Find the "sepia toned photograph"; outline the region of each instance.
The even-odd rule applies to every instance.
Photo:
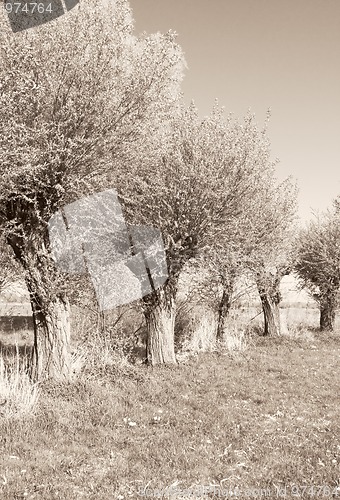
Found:
[[[136,500],[146,498],[174,500],[221,499],[340,499],[340,0],[1,0],[0,5],[0,500]]]

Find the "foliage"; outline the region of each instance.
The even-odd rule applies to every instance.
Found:
[[[301,283],[315,300],[322,304],[331,294],[338,303],[338,294],[340,287],[340,212],[334,208],[316,216],[301,232],[299,236],[298,256],[295,268],[298,274]]]
[[[183,65],[183,57],[173,34],[144,36],[137,38],[132,34],[133,26],[130,10],[125,0],[111,2],[87,2],[55,21],[14,35],[5,26],[1,26],[0,45],[0,79],[1,83],[0,104],[0,209],[1,223],[8,237],[22,248],[20,259],[27,260],[27,252],[34,247],[48,247],[46,223],[57,209],[87,193],[106,187],[109,174],[117,157],[121,160],[140,133],[140,129],[156,116],[160,120],[177,98]],[[53,290],[53,280],[49,280],[49,288]],[[38,267],[37,258],[31,267]]]
[[[244,157],[254,165],[253,172],[247,173],[248,179],[242,178],[241,185],[245,189],[244,194],[239,201],[233,217],[226,221],[221,221],[221,226],[210,239],[209,244],[202,249],[191,265],[196,278],[192,278],[193,283],[191,292],[198,300],[208,302],[218,313],[218,336],[224,329],[224,320],[232,303],[236,298],[238,285],[241,279],[251,288],[254,283],[266,289],[266,293],[277,294],[277,289],[283,275],[288,273],[291,268],[294,257],[293,249],[294,221],[296,210],[296,187],[290,178],[280,183],[276,180],[275,171],[276,162],[270,160],[270,147],[267,131],[269,113],[262,131],[258,128],[254,115],[247,114],[239,145],[239,156],[243,152]]]
[[[245,263],[256,282],[263,286],[270,292],[271,288],[275,294],[276,282],[280,282],[281,278],[292,270],[294,259],[294,236],[296,232],[295,224],[297,204],[297,188],[290,178],[280,183],[273,178],[270,183],[263,185],[260,189],[253,216],[249,221],[248,239],[245,243]]]
[[[71,363],[69,356],[69,280],[57,269],[51,257],[48,224],[51,217],[58,209],[86,195],[112,187],[111,177],[117,163],[125,162],[131,147],[144,132],[159,124],[177,101],[184,63],[183,56],[173,33],[133,36],[133,23],[127,0],[107,1],[90,0],[53,22],[15,34],[9,32],[8,26],[1,26],[0,49],[0,228],[25,272],[25,278],[31,299],[36,338],[33,364],[38,372],[44,372],[51,376],[70,377]]]
[[[204,252],[208,255],[212,246],[216,246],[224,253],[226,247],[231,250],[239,243],[235,236],[239,232],[246,210],[262,179],[272,168],[270,163],[267,137],[258,130],[254,116],[248,114],[242,122],[223,117],[223,111],[216,105],[209,117],[201,119],[193,103],[189,108],[180,110],[158,136],[153,134],[151,141],[145,136],[142,152],[138,148],[138,156],[126,167],[117,180],[129,221],[142,225],[153,225],[161,229],[167,253],[168,266],[171,276],[178,275],[188,261]],[[245,241],[245,233],[241,234]]]

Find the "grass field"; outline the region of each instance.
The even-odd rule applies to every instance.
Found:
[[[134,366],[123,360],[88,363],[76,382],[66,385],[46,383],[39,387],[39,396],[34,413],[23,416],[0,416],[0,500],[12,500],[21,498],[54,500],[152,498],[219,498],[223,496],[243,498],[312,498],[319,494],[319,498],[335,498],[340,495],[340,334],[318,333],[312,323],[318,319],[315,311],[310,314],[310,323],[303,328],[304,314],[301,310],[293,328],[293,316],[290,320],[291,334],[274,339],[253,335],[246,336],[241,348],[234,350],[221,346],[213,351],[186,358],[176,367],[148,368],[142,365]]]

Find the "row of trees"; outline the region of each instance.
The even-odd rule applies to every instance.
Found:
[[[70,306],[67,292],[72,284],[70,279],[59,272],[51,258],[48,234],[48,220],[59,208],[86,195],[103,190],[113,184],[112,172],[117,165],[129,167],[131,147],[142,143],[141,136],[157,131],[170,115],[179,98],[184,59],[172,33],[138,37],[133,36],[133,23],[128,3],[124,0],[110,2],[89,0],[59,19],[36,28],[12,34],[3,15],[1,20],[0,65],[0,214],[2,234],[12,249],[23,270],[31,301],[35,331],[34,357],[32,361],[32,377],[68,379],[71,371],[70,340]]]
[[[289,253],[288,234],[294,217],[296,190],[290,180],[278,185],[275,178],[275,165],[270,159],[270,150],[265,128],[260,131],[253,116],[248,114],[242,122],[225,119],[222,111],[216,103],[210,116],[201,120],[194,105],[179,108],[169,121],[165,137],[164,130],[158,147],[154,148],[156,136],[146,135],[143,139],[146,155],[142,155],[141,147],[131,161],[132,168],[127,169],[114,180],[123,200],[127,219],[134,224],[155,226],[161,229],[166,249],[169,278],[163,288],[144,299],[143,306],[148,334],[148,359],[151,364],[175,362],[173,335],[176,312],[176,298],[179,276],[188,262],[196,261],[197,272],[208,267],[223,287],[217,333],[220,337],[224,329],[233,279],[243,271],[252,274],[262,288],[263,301],[269,304],[265,314],[268,319],[267,331],[271,328],[271,317],[276,315],[273,286],[268,278],[269,271],[275,268],[275,273],[280,275],[281,255]],[[279,322],[272,326],[279,329]]]
[[[75,285],[75,279],[60,273],[51,257],[48,223],[55,211],[80,198],[110,188],[118,190],[128,224],[153,226],[161,230],[164,242],[169,276],[165,284],[142,300],[148,338],[147,351],[149,364],[175,363],[174,330],[179,277],[188,262],[194,262],[198,269],[205,269],[223,290],[218,305],[217,337],[222,337],[235,281],[240,274],[246,273],[256,282],[263,306],[266,334],[279,334],[279,284],[282,276],[292,269],[294,219],[296,210],[296,189],[290,178],[279,184],[275,177],[275,162],[271,161],[267,127],[260,129],[250,113],[241,122],[226,116],[216,102],[209,116],[202,120],[193,104],[187,108],[182,103],[181,83],[185,61],[172,33],[135,37],[132,18],[127,0],[103,1],[89,0],[59,19],[37,28],[13,34],[2,20],[0,54],[0,225],[2,234],[20,265],[30,294],[35,332],[35,342],[31,373],[33,378],[69,379],[71,367],[70,344],[70,292]]]

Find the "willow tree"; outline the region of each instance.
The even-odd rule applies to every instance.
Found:
[[[48,233],[48,223],[52,215],[63,206],[85,195],[106,188],[109,182],[108,173],[112,171],[118,158],[123,158],[148,122],[159,121],[168,113],[177,97],[183,62],[182,54],[172,34],[135,37],[130,9],[126,0],[104,1],[89,0],[81,3],[67,14],[41,26],[13,34],[5,17],[1,19],[0,50],[0,216],[1,228],[18,261],[24,270],[31,301],[35,333],[35,342],[32,369],[32,377],[68,379],[71,371],[69,304],[65,282],[66,277],[59,272],[52,258]]]
[[[261,187],[258,194],[252,217],[249,221],[248,230],[248,240],[244,248],[246,268],[248,269],[249,275],[254,281],[257,287],[261,301],[264,318],[264,335],[277,336],[281,332],[279,304],[281,300],[280,285],[282,278],[293,270],[295,255],[294,247],[296,230],[295,226],[297,203],[297,191],[295,183],[289,178],[279,184],[272,174]]]
[[[317,216],[300,232],[298,243],[297,260],[295,268],[302,284],[319,305],[320,311],[320,330],[326,330],[333,331],[334,327],[336,309],[339,304],[340,278],[340,250],[339,246],[340,236],[340,213],[337,201],[335,201],[333,209]]]
[[[225,118],[217,104],[209,116],[201,120],[193,104],[187,109],[183,107],[167,124],[144,140],[133,160],[125,166],[116,182],[124,203],[127,219],[134,224],[155,226],[161,230],[165,246],[168,271],[168,279],[162,287],[145,298],[143,305],[148,335],[148,360],[149,364],[175,363],[174,342],[174,325],[176,309],[176,298],[179,276],[186,264],[220,239],[225,244],[234,237],[237,221],[242,217],[245,200],[252,199],[262,178],[263,162],[260,156],[261,142],[254,118],[250,115],[240,122]],[[233,229],[228,234],[228,227]]]
[[[252,167],[251,188],[246,191],[238,207],[237,216],[229,220],[218,237],[214,236],[208,246],[200,253],[205,267],[209,269],[208,280],[209,293],[217,288],[218,294],[214,293],[216,317],[216,338],[222,340],[224,334],[233,297],[240,296],[241,292],[236,285],[242,280],[249,284],[243,291],[243,293],[254,286],[254,281],[258,288],[263,308],[266,334],[275,334],[279,326],[279,312],[278,305],[280,301],[279,286],[282,276],[290,269],[293,222],[296,210],[296,189],[290,178],[280,184],[276,180],[276,162],[271,159],[270,143],[267,132],[270,114],[261,129],[255,119],[255,115],[249,114],[239,132],[238,152]]]

